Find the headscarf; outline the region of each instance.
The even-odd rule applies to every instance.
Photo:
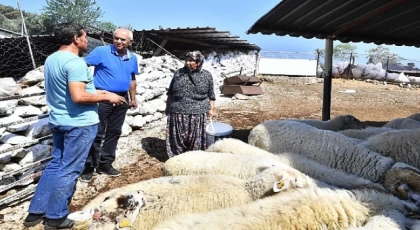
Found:
[[[200,51],[190,51],[192,52],[188,52],[185,57],[186,58],[190,57],[191,58],[197,63],[200,63],[197,67],[196,71],[201,71],[203,64],[204,60],[204,56],[202,55]]]

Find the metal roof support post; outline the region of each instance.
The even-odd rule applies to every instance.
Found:
[[[331,105],[331,101],[332,79],[332,64],[333,58],[332,60],[333,54],[333,41],[330,37],[326,39],[325,48],[325,55],[324,63],[325,69],[323,73],[324,75],[323,99],[322,116],[322,121],[326,121],[330,119]]]

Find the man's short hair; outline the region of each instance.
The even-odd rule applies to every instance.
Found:
[[[65,22],[67,23],[63,23],[57,24],[54,28],[54,34],[58,41],[61,45],[70,45],[73,41],[74,36],[75,36],[79,37],[83,35],[84,27],[79,24],[70,22]]]
[[[122,30],[127,30],[128,32],[130,41],[134,40],[133,39],[133,32],[131,30],[121,27],[117,29],[116,29],[113,34],[114,37],[115,35],[115,33],[119,30],[124,29]]]

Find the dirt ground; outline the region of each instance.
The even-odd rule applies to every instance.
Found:
[[[227,97],[222,97],[216,104],[218,114],[216,119],[221,122],[231,124],[234,130],[232,137],[247,141],[247,137],[251,129],[265,120],[292,118],[299,119],[321,119],[323,90],[322,79],[306,78],[266,77],[267,80],[261,86],[265,94],[258,96],[253,96],[248,100],[232,100]],[[333,79],[332,92],[331,118],[344,114],[351,114],[368,125],[379,126],[392,119],[400,117],[405,117],[411,114],[419,112],[420,90],[404,88],[397,85],[374,84],[362,81],[338,79]],[[141,130],[135,131],[131,136],[142,139],[142,148],[131,152],[138,156],[138,161],[122,169],[122,176],[106,180],[106,185],[98,191],[101,192],[131,183],[161,176],[161,166],[166,159],[165,150],[165,122],[161,121],[153,133],[145,133]],[[73,200],[70,207],[71,211],[78,210],[97,194],[95,193],[86,193]],[[345,90],[355,90],[355,93],[346,93]],[[86,186],[94,186],[95,179]],[[40,225],[32,229],[42,229]]]

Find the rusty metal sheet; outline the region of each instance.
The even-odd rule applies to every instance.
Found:
[[[250,85],[258,83],[261,83],[262,81],[260,78],[252,76],[244,76],[238,75],[228,78],[227,80],[229,84],[238,85]]]
[[[237,93],[239,93],[245,95],[259,95],[263,94],[262,88],[261,88],[257,86],[253,86],[237,85],[224,85],[222,91],[223,94],[226,95],[233,95]]]

